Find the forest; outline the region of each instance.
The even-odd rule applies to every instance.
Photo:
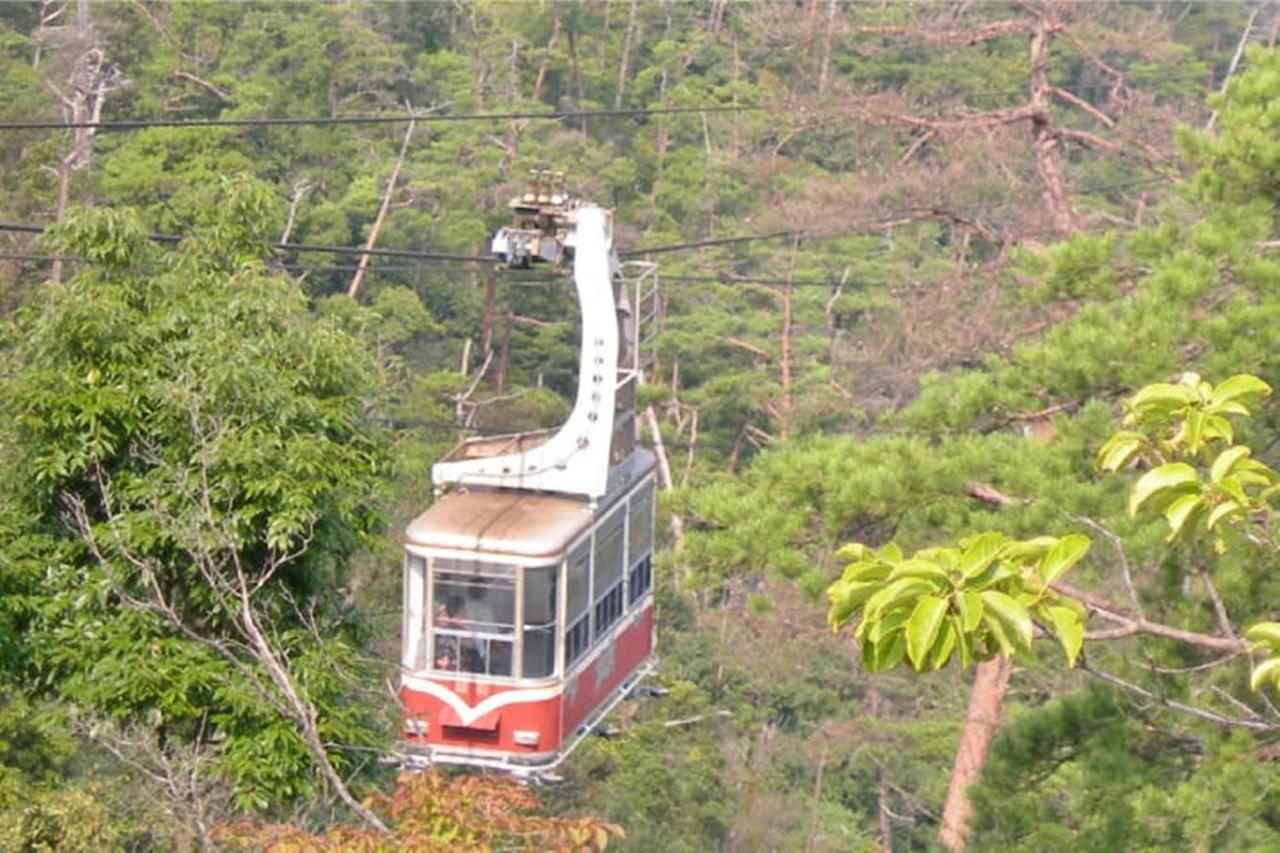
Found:
[[[277,3],[33,0],[0,5],[0,850],[1105,850],[1280,850],[1280,563],[1280,363],[1280,168],[1280,7],[1264,2],[853,2],[849,0],[595,0]],[[462,438],[557,426],[570,413],[581,330],[568,278],[498,272],[485,255],[530,170],[561,170],[573,195],[614,210],[619,253],[660,265],[658,331],[637,400],[639,440],[662,458],[654,572],[661,698],[628,698],[543,786],[458,770],[399,773],[402,532],[432,500],[430,467]]]

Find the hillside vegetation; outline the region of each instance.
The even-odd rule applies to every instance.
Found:
[[[1280,840],[1280,786],[1274,780],[1280,546],[1273,515],[1280,335],[1280,16],[1267,4],[726,2],[168,3],[41,2],[0,4],[0,850],[601,848],[642,850],[1267,849]],[[619,250],[661,264],[660,333],[640,401],[666,455],[658,573],[662,699],[627,701],[613,717],[617,737],[589,739],[564,766],[562,783],[530,793],[474,776],[401,777],[383,761],[399,728],[393,694],[400,630],[399,529],[430,500],[429,466],[461,436],[557,425],[570,409],[580,329],[566,278],[497,272],[482,257],[530,169],[563,170],[575,195],[615,209]]]

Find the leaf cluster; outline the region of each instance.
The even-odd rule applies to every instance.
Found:
[[[1010,540],[1001,533],[988,532],[960,540],[957,547],[928,548],[906,558],[893,542],[876,551],[858,543],[843,547],[836,556],[852,561],[828,590],[831,605],[827,620],[836,631],[857,620],[855,635],[867,672],[880,672],[904,662],[918,672],[940,669],[955,659],[963,668],[975,661],[1031,649],[1037,620],[1057,637],[1071,666],[1079,654],[1083,640],[1084,609],[1075,601],[1049,588],[1089,551],[1089,539],[1076,533],[1062,538],[1044,537],[1024,541]]]

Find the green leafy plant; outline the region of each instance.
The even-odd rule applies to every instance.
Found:
[[[858,619],[854,634],[869,672],[885,670],[904,662],[916,671],[937,670],[956,659],[963,667],[974,661],[1029,650],[1037,628],[1056,636],[1072,666],[1079,655],[1083,640],[1085,610],[1074,600],[1053,590],[1050,586],[1086,555],[1091,543],[1083,534],[1012,541],[1000,533],[988,532],[960,540],[957,547],[928,548],[906,558],[893,542],[876,551],[862,544],[847,545],[837,555],[851,561],[841,576],[827,591],[832,604],[827,618],[836,631]]]
[[[1249,404],[1271,393],[1271,387],[1253,375],[1238,374],[1214,386],[1195,373],[1184,373],[1177,384],[1159,383],[1144,387],[1126,403],[1125,429],[1112,436],[1099,451],[1098,466],[1113,473],[1136,463],[1150,466],[1134,485],[1128,502],[1131,517],[1143,509],[1162,511],[1170,528],[1169,541],[1184,538],[1196,529],[1213,534],[1216,552],[1225,553],[1228,535],[1241,533],[1241,525],[1253,519],[1271,519],[1270,499],[1279,488],[1280,474],[1253,457],[1250,447],[1234,444],[1235,429],[1230,417],[1249,417]]]

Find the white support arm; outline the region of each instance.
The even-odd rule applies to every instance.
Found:
[[[618,377],[619,333],[611,265],[613,235],[611,213],[603,208],[584,204],[570,213],[574,223],[564,242],[575,250],[573,272],[581,313],[582,335],[577,395],[571,414],[560,430],[544,443],[521,453],[437,463],[431,471],[435,487],[451,484],[534,489],[597,498],[606,492]]]

